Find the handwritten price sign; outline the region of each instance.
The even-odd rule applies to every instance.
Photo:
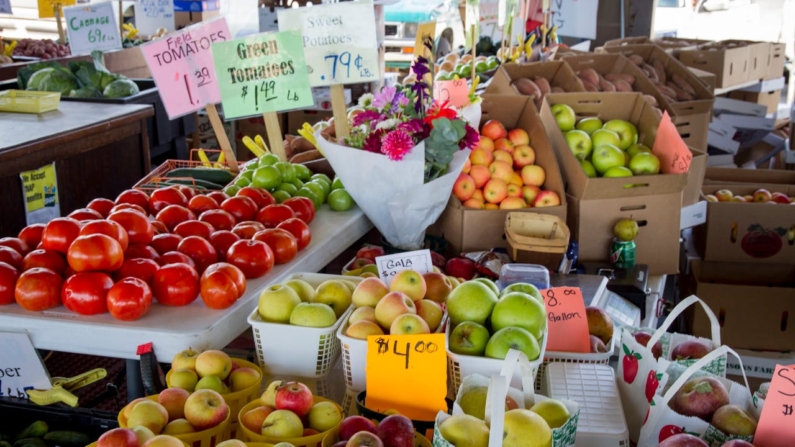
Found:
[[[174,5],[172,0],[138,0],[135,9],[135,14],[136,26],[142,35],[155,35],[160,27],[169,30],[175,29]]]
[[[660,123],[652,150],[655,155],[660,159],[660,169],[663,174],[682,174],[688,172],[692,159],[692,154],[682,139],[672,122],[670,117],[667,112],[664,112]]]
[[[372,82],[380,77],[373,1],[352,2],[313,6],[309,8],[285,9],[278,11],[278,23],[280,31],[295,30],[302,32],[302,41],[309,67],[309,80],[312,87],[342,84]]]
[[[400,271],[410,269],[423,274],[433,272],[433,265],[430,250],[425,249],[384,256],[376,257],[375,260],[379,275],[382,281],[389,285],[393,277]]]
[[[590,343],[587,319],[582,291],[576,287],[557,287],[541,291],[547,312],[548,324],[548,331],[547,350],[557,352],[567,352],[590,353]]]
[[[47,390],[52,387],[48,376],[38,355],[26,333],[0,332],[0,356],[3,360],[3,366],[0,370],[0,397],[13,397],[27,399],[27,391],[31,389]]]
[[[214,43],[229,41],[231,36],[225,19],[221,18],[192,26],[142,46],[141,50],[152,74],[169,117],[173,119],[203,109],[206,105],[220,102],[221,98],[211,49]]]
[[[64,9],[67,32],[72,53],[77,55],[88,54],[95,50],[103,51],[121,49],[122,45],[118,26],[116,22],[112,2],[94,4],[89,6],[79,6]]]
[[[433,420],[438,412],[446,410],[445,398],[447,387],[445,340],[445,334],[423,334],[419,335],[385,335],[368,337],[368,348],[366,374],[367,391],[366,406],[377,411],[393,409],[412,419],[419,420]]]
[[[212,49],[216,72],[218,78],[225,118],[232,119],[272,112],[309,107],[314,103],[308,77],[300,31],[285,31],[276,33],[260,34],[237,40],[216,44]]]
[[[443,81],[435,81],[433,84],[433,92],[434,100],[438,101],[442,103],[449,101],[454,107],[465,107],[470,103],[469,96],[469,91],[466,79],[457,79],[459,80]]]
[[[754,438],[753,444],[762,447],[787,447],[791,446],[795,437],[795,365],[785,366],[777,365],[765,401]]]

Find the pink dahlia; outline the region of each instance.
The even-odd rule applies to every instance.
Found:
[[[414,143],[411,137],[406,132],[399,130],[398,130],[387,133],[382,140],[381,152],[386,155],[392,160],[399,161],[413,148]]]

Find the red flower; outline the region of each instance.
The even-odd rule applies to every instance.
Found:
[[[423,121],[428,124],[432,125],[432,120],[440,118],[445,118],[453,120],[457,118],[457,113],[455,109],[449,106],[449,101],[445,101],[440,107],[438,104],[434,104],[431,109],[427,112],[426,116]]]

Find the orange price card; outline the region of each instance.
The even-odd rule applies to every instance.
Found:
[[[547,351],[590,353],[590,341],[584,301],[580,287],[556,287],[541,291],[547,312],[548,328]]]
[[[456,79],[458,80],[442,81],[436,81],[433,85],[433,96],[435,100],[441,103],[449,101],[453,106],[461,108],[466,106],[470,103],[468,86],[466,79]]]
[[[417,335],[378,335],[368,337],[368,349],[366,371],[367,394],[365,404],[367,408],[382,413],[387,410],[394,410],[414,420],[434,420],[439,411],[448,411],[445,399],[447,392],[447,362],[445,348],[445,334],[421,334]]]
[[[753,441],[753,445],[759,447],[791,447],[795,441],[795,365],[785,366],[777,365],[765,401]]]
[[[688,172],[692,159],[692,154],[681,137],[667,112],[664,112],[656,136],[652,151],[660,159],[660,171],[664,174],[682,174]]]

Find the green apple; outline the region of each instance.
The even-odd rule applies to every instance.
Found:
[[[334,325],[337,319],[337,316],[329,305],[318,303],[310,303],[302,302],[294,308],[290,316],[289,323],[295,326],[322,328],[330,327]]]
[[[289,323],[291,314],[294,308],[301,303],[301,299],[293,289],[284,285],[272,285],[265,289],[260,295],[258,303],[258,312],[262,320],[266,322],[287,324],[285,323]]]
[[[278,157],[275,155],[270,153],[263,156],[263,157],[259,159],[259,167],[272,166],[276,164],[276,163],[280,161]]]
[[[630,159],[629,168],[634,175],[651,175],[658,174],[660,170],[660,161],[658,157],[652,153],[640,152]]]
[[[552,429],[558,428],[564,425],[570,417],[570,414],[566,406],[561,401],[553,399],[547,399],[533,405],[530,410],[543,418]]]
[[[312,302],[315,295],[315,290],[310,284],[303,280],[299,279],[294,279],[287,281],[284,285],[293,289],[298,295],[302,302]]]
[[[312,173],[310,169],[304,165],[300,164],[295,164],[293,165],[295,172],[297,180],[306,181],[310,180]]]
[[[604,123],[603,129],[611,130],[617,133],[620,139],[619,149],[625,150],[633,144],[637,142],[638,136],[637,128],[631,123],[624,120],[611,120]]]
[[[593,153],[592,158],[592,162],[596,170],[599,174],[603,174],[613,167],[624,167],[624,154],[622,150],[613,145],[604,145],[596,148]]]
[[[630,158],[634,157],[636,155],[641,152],[645,152],[652,153],[654,152],[648,147],[642,144],[636,143],[627,148],[626,151]]]
[[[280,170],[274,166],[265,166],[255,170],[252,180],[252,185],[269,190],[277,188],[282,182],[282,175]]]
[[[600,129],[591,134],[592,144],[594,148],[607,144],[619,147],[620,141],[619,135],[615,132],[610,130],[604,129]]]
[[[531,333],[524,329],[516,327],[508,327],[500,330],[493,334],[486,346],[485,355],[486,357],[498,359],[505,359],[509,350],[514,349],[524,353],[530,361],[536,360],[540,354],[540,347],[538,342]]]
[[[613,230],[615,236],[619,239],[623,241],[630,241],[634,240],[637,236],[639,228],[637,222],[632,219],[625,219],[620,220],[614,225]]]
[[[500,295],[500,299],[511,292],[521,292],[525,293],[538,300],[543,306],[544,300],[538,288],[534,285],[529,283],[522,282],[518,282],[509,285],[503,289]]]
[[[477,278],[473,280],[476,281],[480,282],[484,284],[488,287],[494,292],[497,297],[500,293],[499,289],[494,282],[495,281],[489,280],[491,279],[480,277],[482,278]]]
[[[603,123],[598,117],[588,117],[582,119],[576,124],[575,129],[584,131],[591,136],[596,130],[602,129]]]
[[[574,129],[576,120],[576,115],[573,109],[569,106],[565,104],[555,104],[551,106],[551,111],[561,131],[566,132]]]
[[[451,322],[455,326],[466,321],[472,321],[482,325],[486,322],[497,302],[497,295],[488,286],[481,282],[475,281],[469,281],[462,284],[453,290],[448,297],[447,302],[447,307]]]
[[[312,302],[323,304],[330,306],[338,318],[347,310],[352,303],[352,291],[348,286],[347,281],[337,280],[327,280],[320,284],[316,290]]]
[[[207,375],[209,376],[202,377],[197,383],[194,390],[209,389],[214,391],[220,394],[228,393],[228,388],[218,376],[212,375]]]
[[[587,177],[591,178],[595,178],[597,177],[597,173],[595,168],[592,162],[588,160],[577,160],[579,161],[581,166]]]
[[[457,326],[451,332],[449,340],[449,348],[451,352],[462,355],[479,356],[483,356],[487,344],[490,337],[488,330],[482,325],[469,321],[465,321]]]
[[[325,401],[327,402],[319,402],[313,405],[308,415],[309,427],[321,433],[328,431],[338,425],[342,419],[342,414],[339,407],[334,403]]]
[[[488,392],[488,387],[479,387],[477,388],[471,389],[462,395],[458,402],[459,405],[464,413],[478,418],[479,419],[485,420],[485,409]]]
[[[623,166],[617,166],[619,167],[614,167],[605,172],[603,176],[605,178],[633,177],[633,173],[627,168]]]
[[[489,444],[489,428],[486,422],[473,416],[466,414],[459,414],[450,417],[440,424],[439,431],[442,437],[450,444],[456,446],[479,447],[487,447]]]
[[[194,390],[199,379],[197,373],[193,370],[184,368],[171,371],[169,378],[169,387],[181,388],[189,392]]]
[[[491,324],[493,330],[498,331],[504,328],[513,327],[519,327],[524,329],[531,333],[536,339],[540,339],[546,331],[546,323],[547,317],[545,306],[542,302],[528,294],[521,292],[511,292],[501,297],[495,306],[491,316]]]
[[[585,132],[581,130],[570,130],[564,134],[564,136],[568,146],[572,152],[577,158],[582,160],[587,159],[591,152],[593,146],[590,136]]]
[[[440,70],[435,76],[435,80],[442,81],[447,81],[452,79],[452,74],[451,74],[444,70]]]
[[[273,438],[297,438],[303,435],[304,428],[300,418],[296,414],[289,410],[276,410],[269,414],[263,422],[261,432],[262,436]]]

